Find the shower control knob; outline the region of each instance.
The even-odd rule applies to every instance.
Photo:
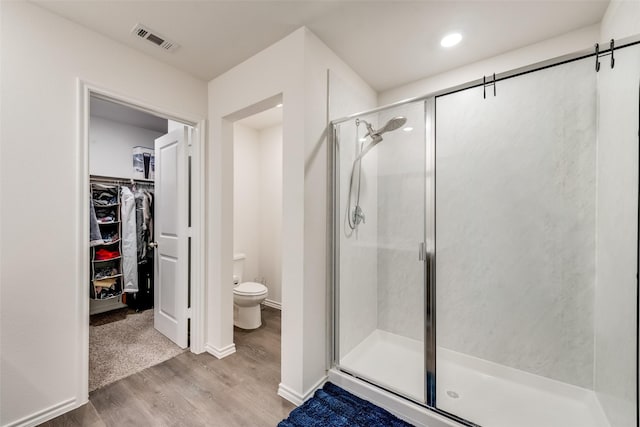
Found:
[[[361,223],[365,223],[365,216],[360,206],[356,206],[352,215],[353,221],[355,225],[357,225]]]

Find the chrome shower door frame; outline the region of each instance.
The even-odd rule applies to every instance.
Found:
[[[425,108],[425,142],[426,146],[425,155],[425,218],[425,246],[424,267],[425,306],[424,321],[424,360],[425,364],[424,375],[426,405],[432,408],[436,407],[436,335],[435,262],[436,252],[435,219],[435,193],[436,189],[435,184],[436,180],[435,155],[435,96],[424,100]]]
[[[435,162],[436,142],[436,130],[435,126],[436,112],[435,98],[473,88],[487,86],[486,78],[482,78],[433,92],[429,94],[404,100],[330,121],[328,151],[329,159],[328,188],[331,193],[329,223],[328,291],[330,324],[331,335],[328,342],[330,353],[330,368],[335,367],[340,371],[358,378],[381,389],[421,406],[430,411],[466,426],[474,427],[478,425],[436,408],[436,251],[436,166]],[[343,123],[367,115],[392,109],[396,107],[423,101],[425,106],[426,182],[425,189],[425,234],[424,247],[420,250],[424,265],[424,297],[425,305],[424,328],[424,369],[425,401],[421,402],[378,384],[375,380],[364,378],[340,367],[339,339],[340,335],[340,274],[340,214],[338,210],[340,193],[339,141],[338,126]],[[553,58],[493,75],[490,84],[495,84],[504,80],[582,59],[602,56],[627,47],[640,44],[640,36],[633,36],[616,41],[616,45],[597,53],[591,48]],[[640,279],[636,279],[637,284],[636,329],[636,362],[640,367],[640,340],[637,335],[640,328]],[[640,376],[636,370],[636,400],[640,395]],[[640,414],[640,404],[636,404],[636,414]],[[640,254],[640,233],[638,239],[638,251]],[[637,420],[640,427],[640,415]],[[640,203],[638,209],[640,219]]]
[[[329,142],[328,146],[329,164],[328,188],[331,190],[330,207],[329,245],[330,249],[329,262],[329,282],[330,326],[331,336],[329,340],[330,358],[330,366],[369,382],[389,392],[440,413],[435,407],[435,365],[436,361],[435,298],[435,151],[435,96],[423,99],[416,99],[388,106],[338,120],[330,121],[329,126]],[[339,125],[363,115],[392,109],[398,106],[413,103],[422,104],[424,112],[423,139],[425,146],[425,188],[423,212],[425,212],[424,235],[421,240],[424,244],[418,249],[420,258],[423,263],[423,272],[422,283],[425,306],[423,321],[424,339],[424,377],[425,400],[421,401],[404,394],[398,390],[393,390],[376,383],[375,379],[364,377],[340,366],[340,227],[340,167],[339,160],[340,142]]]

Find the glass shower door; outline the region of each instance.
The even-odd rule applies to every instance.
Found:
[[[597,245],[609,245],[608,253],[636,256],[633,244],[621,252],[598,225],[597,219],[610,218],[613,209],[627,209],[614,214],[635,237],[637,210],[637,134],[629,153],[631,161],[610,160],[608,172],[602,169],[612,151],[598,146],[597,77],[593,58],[587,58],[497,82],[497,95],[484,98],[482,86],[436,98],[436,212],[437,408],[483,426],[499,427],[570,426],[608,427],[597,382],[598,369],[612,354],[598,354],[599,324],[607,324],[612,313],[598,313],[603,296],[616,301],[616,287],[625,287],[626,301],[618,301],[614,312],[624,310],[630,316],[618,323],[616,352],[628,352],[619,361],[635,357],[635,281],[623,285],[618,274],[604,282],[595,278],[602,256]],[[616,174],[619,178],[613,186],[619,201],[601,206],[603,181]],[[611,366],[608,371],[635,379],[635,370]],[[612,222],[607,227],[618,227],[623,224]],[[634,125],[637,132],[637,112]]]
[[[336,319],[335,361],[340,369],[421,403],[425,402],[424,357],[425,269],[423,245],[425,241],[425,160],[424,103],[418,102],[349,120],[335,125],[334,143],[336,176],[335,187],[335,231]]]
[[[639,184],[638,118],[640,114],[640,44],[617,49],[615,70],[604,66],[596,73],[592,56],[498,80],[497,96],[479,86],[334,122],[334,365],[341,370],[418,403],[463,424],[496,427],[628,427],[637,425],[638,208]]]

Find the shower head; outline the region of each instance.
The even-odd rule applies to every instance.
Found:
[[[355,230],[360,222],[364,222],[364,215],[359,204],[360,193],[361,164],[360,160],[375,146],[383,140],[382,134],[398,129],[406,123],[407,119],[402,116],[398,116],[389,120],[386,124],[376,131],[371,124],[364,120],[356,119],[356,127],[362,122],[366,125],[367,133],[365,136],[369,136],[372,140],[366,147],[362,148],[363,144],[360,145],[361,150],[354,160],[351,171],[348,198],[347,204],[349,205],[347,216],[348,223],[350,230]],[[356,165],[358,166],[357,195],[353,212],[351,212],[351,201]]]
[[[375,135],[380,135],[387,132],[393,131],[399,128],[405,124],[407,120],[404,116],[398,116],[391,119],[381,128],[377,131],[376,130]]]
[[[370,137],[371,141],[360,153],[354,161],[354,165],[358,161],[372,148],[376,145],[383,140],[381,135],[387,132],[393,131],[399,128],[405,124],[407,120],[404,116],[398,116],[389,120],[384,126],[377,130],[373,129],[371,124],[363,120],[357,119],[356,124],[357,124],[361,121],[366,125],[368,133],[365,135]]]
[[[374,130],[371,124],[364,120],[358,119],[356,120],[356,124],[359,124],[359,122],[363,122],[367,128],[367,134],[364,136],[371,136],[373,144],[382,141],[381,135],[387,132],[393,131],[399,128],[405,124],[407,120],[404,116],[398,116],[391,119],[383,126],[379,130]]]

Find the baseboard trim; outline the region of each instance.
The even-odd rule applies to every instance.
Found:
[[[327,375],[326,375],[322,377],[304,394],[303,399],[305,401],[312,397],[316,390],[322,388],[325,383],[326,383],[328,379]]]
[[[299,406],[312,397],[316,390],[322,387],[328,379],[328,376],[323,376],[320,380],[313,385],[307,392],[302,395],[296,392],[287,386],[282,383],[279,384],[278,391],[278,395],[292,403],[297,406]]]
[[[275,309],[282,310],[282,304],[279,302],[272,300],[266,299],[265,298],[264,305]]]
[[[303,402],[302,396],[297,393],[282,383],[279,383],[278,390],[277,394],[283,398],[287,400],[297,406],[300,406]]]
[[[75,398],[71,398],[31,415],[25,417],[5,425],[4,427],[31,427],[36,426],[74,409],[79,406]]]
[[[234,342],[220,349],[216,348],[209,344],[205,344],[205,351],[211,354],[216,358],[221,359],[230,355],[236,352],[236,348]]]

